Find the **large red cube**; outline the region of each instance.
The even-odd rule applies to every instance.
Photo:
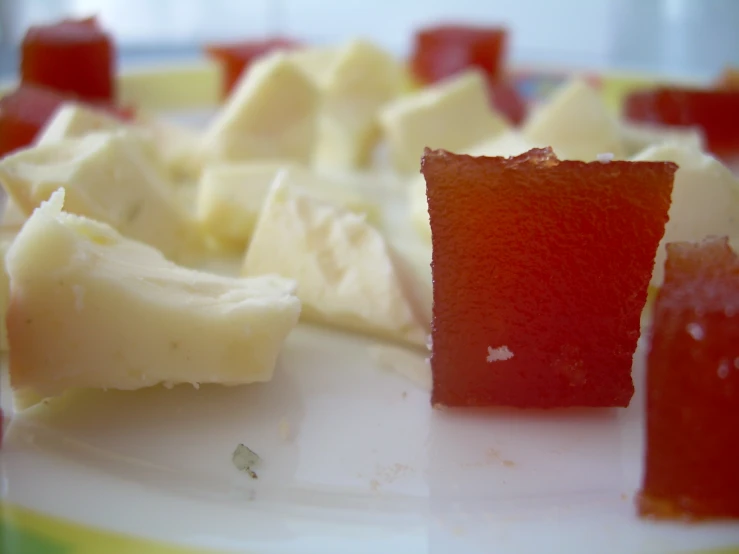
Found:
[[[73,95],[82,100],[111,102],[115,98],[115,61],[116,53],[112,39],[98,24],[94,18],[78,20],[66,20],[50,25],[33,26],[27,31],[21,46],[21,79],[23,83],[52,89],[59,92]]]
[[[650,350],[647,363],[647,415],[645,472],[638,506],[641,515],[660,518],[700,519],[713,518],[739,518],[739,257],[730,247],[726,238],[713,238],[697,244],[679,243],[668,244],[664,283],[655,301]]]
[[[473,157],[426,149],[421,168],[426,180],[433,249],[432,404],[447,406],[512,406],[526,408],[547,408],[577,406],[627,406],[633,394],[631,372],[632,358],[640,332],[640,315],[646,299],[656,251],[668,219],[675,164],[667,162],[593,162],[559,161],[550,149],[533,150],[515,158]]]

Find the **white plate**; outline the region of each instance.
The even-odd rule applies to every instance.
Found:
[[[504,410],[431,410],[429,393],[397,374],[379,367],[370,354],[371,339],[301,325],[287,340],[272,383],[232,388],[214,386],[157,388],[133,392],[101,391],[74,393],[12,418],[0,455],[3,500],[47,515],[62,517],[93,527],[184,545],[261,553],[308,552],[334,553],[361,552],[445,553],[472,552],[668,553],[739,544],[739,527],[727,525],[690,526],[645,522],[636,518],[633,497],[640,484],[643,449],[643,340],[633,365],[637,391],[629,409],[530,411]],[[257,481],[233,467],[230,456],[238,443],[245,443],[262,457]],[[397,203],[396,216],[405,212]]]

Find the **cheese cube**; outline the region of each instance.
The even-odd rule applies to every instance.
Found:
[[[400,64],[389,54],[367,41],[355,40],[350,42],[339,51],[322,85],[323,100],[318,125],[318,132],[314,162],[319,167],[349,169],[368,165],[380,135],[378,112],[380,107],[400,94],[403,87],[403,70]]]
[[[675,175],[668,223],[665,228],[665,233],[658,248],[651,282],[651,286],[661,286],[664,278],[664,266],[666,258],[666,244],[670,242],[694,241],[698,242],[711,235],[739,238],[739,179],[728,169],[713,157],[702,152],[693,144],[682,142],[674,142],[650,147],[633,158],[634,161],[671,161],[677,163],[679,167]]]
[[[191,254],[198,245],[196,227],[172,195],[170,187],[163,181],[144,155],[137,135],[129,131],[118,131],[114,133],[92,133],[78,139],[69,139],[30,148],[8,156],[0,161],[0,182],[21,210],[28,214],[60,187],[67,188],[67,207],[70,212],[89,217],[110,224],[124,235],[153,245],[171,259],[180,259]]]
[[[600,94],[582,79],[574,79],[553,93],[548,102],[534,111],[523,127],[523,137],[536,145],[551,146],[561,159],[588,161],[595,161],[599,153],[611,153],[618,157],[622,157],[624,153],[619,124],[609,111]]]
[[[323,202],[299,189],[287,186],[278,179],[270,189],[244,261],[243,274],[247,276],[275,273],[296,280],[305,319],[369,334],[422,347],[429,331],[430,319],[419,293],[416,277],[403,260],[393,251],[379,231],[365,221],[364,217]]]
[[[307,47],[288,50],[285,54],[286,58],[301,70],[319,89],[323,87],[328,79],[340,51],[335,47],[317,46],[309,46]]]
[[[309,194],[322,200],[358,213],[364,213],[371,217],[377,217],[378,207],[347,182],[343,182],[335,176],[322,174],[303,166],[273,162],[246,162],[238,164],[222,164],[206,167],[201,176],[197,202],[197,218],[205,231],[225,246],[244,251],[252,234],[269,188],[280,172],[284,181],[292,186],[301,187]]]
[[[216,383],[234,385],[270,380],[282,342],[298,320],[301,305],[293,293],[296,283],[273,275],[251,279],[229,278],[178,267],[149,246],[127,239],[103,223],[63,212],[64,190],[55,193],[34,212],[7,253],[7,268],[10,280],[10,299],[7,323],[10,352],[10,379],[15,393],[21,398],[54,396],[72,388],[136,389],[163,383]]]
[[[121,121],[100,110],[79,104],[70,102],[60,106],[36,139],[35,144],[42,145],[70,138],[77,138],[96,131],[114,131],[126,127]]]
[[[307,163],[311,160],[315,138],[317,112],[319,107],[319,91],[312,81],[281,51],[257,60],[240,79],[224,105],[206,131],[201,144],[203,162],[234,162],[258,159],[284,159]]]
[[[480,73],[471,70],[449,80],[433,85],[413,94],[395,100],[381,110],[380,116],[381,126],[389,144],[391,157],[397,170],[403,172],[419,172],[420,160],[425,147],[438,148],[459,152],[506,130],[507,126],[505,119],[491,108],[486,82]]]

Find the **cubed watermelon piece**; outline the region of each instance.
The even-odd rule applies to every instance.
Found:
[[[223,67],[223,98],[227,97],[242,74],[256,59],[273,51],[294,49],[300,46],[299,42],[286,38],[278,37],[262,41],[246,41],[233,43],[213,44],[205,46],[206,54],[221,63]]]
[[[515,158],[466,156],[426,149],[421,165],[426,181],[433,250],[432,404],[444,406],[509,406],[529,408],[628,406],[633,393],[631,373],[632,358],[640,333],[640,314],[645,304],[656,251],[668,219],[675,164],[668,162],[593,162],[559,161],[550,149],[536,149]]]
[[[54,24],[33,26],[27,32],[21,44],[21,83],[49,88],[62,93],[72,94],[82,100],[112,102],[115,96],[115,75],[116,53],[112,38],[102,29],[94,18],[78,20],[64,20]]]
[[[671,519],[690,519],[739,518],[739,256],[731,248],[726,238],[709,238],[700,243],[668,243],[664,283],[656,297],[647,366],[647,410],[645,471],[638,506],[641,516]]]

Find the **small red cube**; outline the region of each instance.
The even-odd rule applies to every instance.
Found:
[[[64,20],[53,25],[32,26],[25,35],[21,47],[21,83],[49,88],[62,93],[71,94],[83,100],[112,102],[115,95],[115,49],[111,37],[102,30],[94,18],[79,20]]]
[[[297,48],[300,44],[292,40],[279,37],[262,41],[249,41],[227,44],[215,44],[206,46],[205,50],[208,55],[223,64],[223,97],[227,97],[244,71],[253,62],[260,57],[276,50],[283,50]]]
[[[705,137],[707,148],[716,155],[727,160],[739,154],[739,90],[730,88],[711,90],[670,87],[652,89],[635,92],[627,96],[624,105],[624,114],[627,119],[640,122],[683,127],[697,127],[701,129]]]
[[[670,519],[739,519],[739,256],[730,247],[727,238],[711,238],[699,243],[668,243],[664,283],[655,301],[650,351],[647,362],[647,402],[646,459],[642,490],[638,498],[638,508],[642,516]]]
[[[676,164],[665,162],[595,162],[559,161],[550,149],[533,150],[515,158],[466,156],[427,149],[421,162],[425,178],[432,235],[433,310],[432,339],[433,404],[447,406],[507,406],[530,408],[627,406],[633,394],[631,366],[640,332],[640,315],[646,301],[655,255],[667,221]]]
[[[466,25],[442,25],[421,29],[416,33],[410,63],[414,75],[424,84],[434,83],[470,68],[477,68],[495,82],[502,76],[506,54],[507,30],[501,27],[481,27]]]

